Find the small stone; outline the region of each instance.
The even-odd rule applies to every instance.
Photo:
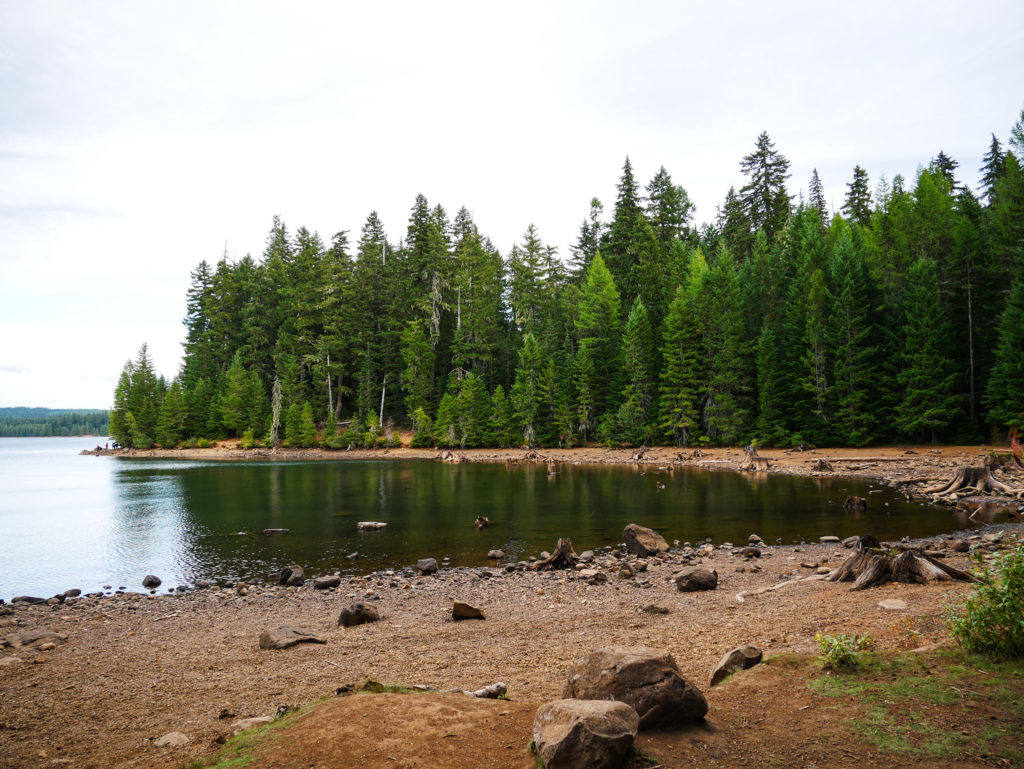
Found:
[[[42,644],[38,647],[40,651],[51,651],[57,648],[56,644],[52,642],[47,642]]]
[[[649,614],[668,614],[670,610],[663,606],[656,604],[647,604],[641,608],[641,612]]]
[[[301,643],[311,643],[326,644],[326,640],[318,636],[310,629],[294,627],[287,625],[282,625],[277,628],[264,630],[261,634],[259,640],[259,649],[285,649]]]
[[[683,570],[675,579],[678,590],[682,592],[692,592],[710,590],[715,589],[718,584],[718,578],[717,571],[699,567],[694,567]]]
[[[484,620],[485,616],[482,610],[464,602],[454,601],[452,608],[452,619],[456,621],[472,619]]]
[[[174,731],[164,735],[153,742],[156,747],[179,747],[186,744],[191,740],[188,736],[178,731]]]
[[[302,567],[296,564],[292,564],[281,571],[279,578],[279,584],[289,586],[299,586],[303,585],[305,580],[304,575],[304,571]]]
[[[149,589],[154,589],[158,587],[162,584],[162,580],[157,577],[153,575],[146,575],[142,581],[142,587]]]
[[[332,575],[328,576],[323,576],[315,578],[313,584],[313,588],[321,590],[340,587],[341,581],[341,577],[337,575]]]
[[[840,543],[841,541],[838,536],[829,535],[824,536],[820,536],[818,541],[824,544],[831,544]]]
[[[379,614],[375,608],[362,603],[355,603],[341,611],[337,624],[340,626],[351,627],[370,622],[374,622],[379,620]]]
[[[898,599],[886,599],[879,602],[879,607],[888,610],[902,610],[907,608],[906,600]]]
[[[816,570],[816,574],[821,575],[826,575],[831,573],[832,569],[826,566],[819,566]]]
[[[0,657],[0,667],[22,663],[24,661],[20,658],[15,656],[8,656],[6,657]]]
[[[740,550],[739,554],[746,559],[757,558],[761,558],[761,550],[756,547],[745,547]]]
[[[711,675],[710,686],[714,686],[721,682],[734,673],[750,668],[760,663],[763,658],[763,650],[751,645],[745,645],[733,649],[722,658]]]
[[[493,560],[497,560],[504,559],[505,555],[503,551],[499,549],[491,549],[487,554],[487,558]]]

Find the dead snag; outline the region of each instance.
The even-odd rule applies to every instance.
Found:
[[[559,538],[555,550],[548,558],[534,562],[530,567],[531,570],[542,570],[569,569],[574,568],[578,560],[570,539],[566,538]]]
[[[934,581],[955,581],[978,582],[977,578],[970,574],[938,561],[926,555],[920,550],[907,550],[895,556],[873,549],[861,549],[826,576],[826,580],[837,582],[853,582],[852,590],[862,590],[889,582],[914,583],[922,584]]]
[[[812,469],[819,471],[833,471],[833,466],[829,461],[823,458],[818,458],[812,461]]]
[[[755,446],[751,445],[745,448],[745,458],[743,462],[739,467],[740,470],[746,470],[766,472],[770,469],[769,460],[765,457],[759,456]]]
[[[1013,496],[1024,494],[1024,489],[1015,489],[995,479],[991,474],[989,468],[983,465],[979,467],[962,467],[958,469],[953,479],[946,485],[927,488],[922,491],[926,494],[934,494],[938,496],[945,496],[960,492],[984,493],[989,492]]]

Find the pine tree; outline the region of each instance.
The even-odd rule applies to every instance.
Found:
[[[983,164],[979,171],[981,175],[981,197],[988,202],[992,203],[996,184],[1002,176],[1004,171],[1005,155],[996,136],[992,134],[989,150],[983,157]]]
[[[766,132],[762,132],[757,139],[755,151],[743,158],[740,165],[741,171],[749,180],[741,189],[739,195],[744,211],[753,231],[763,229],[770,242],[782,230],[790,214],[790,199],[785,187],[785,182],[789,177],[789,161],[774,148],[774,144]],[[740,258],[745,258],[750,254],[742,253]]]
[[[651,414],[654,401],[655,377],[655,352],[653,334],[645,305],[638,296],[633,304],[625,326],[623,338],[623,357],[626,386],[623,392],[623,403],[619,412],[619,423],[625,440],[634,443],[642,442],[648,437],[646,427]]]
[[[175,380],[170,387],[161,405],[156,431],[156,443],[165,448],[172,448],[177,446],[184,437],[186,410],[184,399],[179,381]]]
[[[411,416],[418,409],[429,410],[433,382],[434,351],[430,343],[425,320],[411,320],[407,324],[401,340],[401,355],[406,367],[402,373],[402,386],[406,394],[405,399],[406,411]]]
[[[303,432],[302,419],[302,408],[300,404],[296,402],[292,402],[287,410],[285,420],[285,444],[291,447],[298,447],[302,445]]]
[[[1017,269],[1007,297],[1005,308],[999,318],[996,358],[987,386],[985,402],[989,410],[989,420],[996,425],[1024,432],[1024,247],[1017,250]]]
[[[780,366],[780,352],[776,334],[767,323],[763,325],[756,349],[758,404],[758,414],[756,422],[757,434],[760,442],[767,445],[777,445],[785,443],[789,437],[785,429],[784,412],[781,401],[784,390],[782,372]]]
[[[109,419],[109,431],[114,440],[116,445],[124,447],[131,447],[131,426],[128,421],[130,412],[129,405],[129,397],[131,390],[134,367],[133,361],[129,360],[125,364],[120,375],[114,394],[114,400]],[[134,416],[130,421],[134,424]]]
[[[225,385],[225,393],[221,411],[221,418],[222,422],[232,435],[239,436],[250,427],[248,393],[248,376],[242,364],[240,355],[236,353],[231,366],[227,373]]]
[[[491,411],[491,400],[487,393],[486,386],[481,378],[472,372],[463,381],[458,396],[458,427],[460,438],[460,445],[474,447],[491,445],[492,441],[489,426]]]
[[[905,312],[903,367],[898,379],[904,390],[904,396],[897,409],[896,424],[900,431],[912,438],[929,437],[934,443],[940,431],[956,419],[959,398],[954,394],[957,375],[954,362],[948,357],[948,325],[945,312],[939,300],[938,270],[934,260],[921,256],[910,269]]]
[[[723,444],[731,444],[738,440],[746,425],[749,409],[750,384],[745,359],[744,322],[735,262],[729,249],[723,246],[716,253],[706,278],[707,294],[703,311],[704,346],[708,367],[703,396],[703,424],[705,432],[711,440]]]
[[[663,363],[660,380],[659,412],[661,417],[660,426],[664,434],[677,445],[686,447],[698,431],[700,420],[699,400],[704,360],[701,335],[695,300],[703,290],[708,268],[702,254],[698,250],[687,283],[678,287],[665,320],[661,352]]]
[[[932,164],[935,169],[942,174],[951,190],[955,191],[959,186],[955,178],[955,171],[959,163],[945,154],[941,149],[937,156],[933,159]]]
[[[611,274],[605,266],[602,256],[599,252],[594,258],[587,273],[586,281],[582,287],[575,319],[575,328],[581,346],[590,348],[590,356],[595,365],[600,362],[602,369],[594,380],[585,384],[594,399],[595,417],[598,418],[611,408],[617,398],[617,386],[619,381],[620,315],[621,311],[619,294]]]
[[[754,234],[752,230],[752,223],[747,212],[744,201],[736,192],[734,188],[730,186],[723,205],[719,212],[717,224],[722,240],[735,254],[747,254],[751,252],[754,242]]]
[[[816,168],[814,167],[809,185],[808,201],[809,205],[818,210],[822,223],[822,227],[827,227],[829,219],[829,210],[825,198],[822,184]]]
[[[809,395],[812,408],[810,417],[805,427],[806,436],[814,443],[823,443],[832,439],[831,415],[833,395],[828,342],[826,337],[829,311],[830,297],[824,271],[816,268],[811,274],[808,285],[804,334],[805,344],[802,354],[803,371],[800,383],[805,392]]]
[[[312,408],[310,403],[306,400],[301,407],[297,437],[299,446],[306,447],[315,447],[318,443],[316,426],[314,421]]]
[[[515,420],[521,431],[523,442],[529,445],[544,444],[549,436],[552,425],[545,419],[544,406],[550,394],[545,390],[542,374],[545,363],[545,356],[534,335],[529,333],[524,336],[511,397]]]
[[[646,217],[654,233],[662,256],[666,255],[673,241],[677,239],[683,239],[688,236],[693,216],[694,206],[684,188],[673,183],[672,178],[662,165],[646,187],[647,198]]]
[[[863,227],[870,225],[872,201],[869,186],[868,173],[858,164],[853,171],[853,179],[847,186],[847,192],[842,210],[851,221],[855,222]]]
[[[583,441],[587,441],[596,423],[596,405],[594,389],[597,383],[597,374],[590,346],[582,345],[577,353],[574,363],[574,376],[576,392],[576,422]]]
[[[502,447],[508,447],[514,445],[516,438],[516,433],[511,405],[505,394],[503,387],[499,384],[495,389],[491,398],[491,414],[489,420],[489,431],[495,445]]]
[[[435,445],[446,448],[454,448],[460,444],[460,436],[458,426],[458,399],[449,391],[444,394],[439,405],[436,417],[433,424],[433,435]]]
[[[836,245],[830,271],[830,282],[833,287],[833,297],[826,336],[833,361],[833,380],[832,395],[835,405],[834,433],[841,442],[856,446],[866,445],[878,437],[877,418],[873,405],[876,400],[876,383],[879,378],[878,360],[879,348],[875,342],[876,334],[871,315],[873,293],[861,254],[854,244],[850,231],[844,227]]]
[[[584,277],[594,256],[598,251],[604,229],[601,220],[603,206],[600,200],[595,197],[591,200],[588,216],[581,224],[576,244],[570,247],[570,273],[575,283],[581,281]]]

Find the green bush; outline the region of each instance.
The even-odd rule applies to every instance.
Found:
[[[981,577],[981,581],[962,604],[950,608],[947,614],[947,622],[953,636],[965,649],[998,659],[1024,658],[1024,544],[1014,551],[999,554],[990,568],[986,568]]]
[[[844,635],[828,636],[819,633],[814,636],[814,640],[818,643],[825,668],[832,670],[854,670],[860,665],[859,652],[873,648],[874,642],[870,635],[860,636],[850,636]]]
[[[252,449],[260,445],[254,435],[254,431],[250,428],[244,432],[239,441],[239,448],[244,449],[242,450]]]

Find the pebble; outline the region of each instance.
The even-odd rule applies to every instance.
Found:
[[[898,599],[886,599],[879,602],[879,607],[888,610],[902,610],[907,608],[906,600]]]

